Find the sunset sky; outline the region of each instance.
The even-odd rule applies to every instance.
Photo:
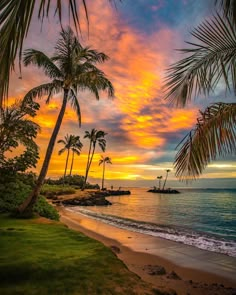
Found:
[[[82,127],[79,128],[75,112],[68,106],[58,138],[63,138],[67,134],[79,135],[84,146],[80,157],[75,157],[74,173],[84,175],[88,149],[88,140],[83,139],[85,130],[89,131],[93,128],[107,132],[107,149],[105,155],[112,158],[112,165],[107,166],[106,179],[106,185],[123,186],[150,186],[157,185],[156,176],[165,175],[165,169],[172,169],[169,177],[171,186],[185,186],[185,184],[177,182],[174,174],[173,163],[176,152],[175,147],[194,125],[198,110],[203,109],[208,103],[224,100],[229,102],[231,98],[225,99],[225,93],[223,87],[219,86],[210,98],[197,98],[195,102],[184,109],[176,109],[170,106],[168,102],[163,99],[163,80],[166,68],[182,56],[173,49],[186,47],[184,40],[191,40],[189,32],[204,19],[213,13],[214,1],[197,0],[124,0],[120,3],[116,0],[116,7],[105,0],[87,1],[90,23],[88,37],[84,12],[81,10],[82,33],[79,37],[81,42],[84,46],[88,45],[107,54],[111,59],[101,67],[113,83],[115,90],[115,96],[113,100],[107,99],[106,94],[101,93],[101,98],[98,102],[89,92],[82,92],[78,94],[82,115]],[[25,48],[35,48],[51,55],[60,31],[60,25],[57,18],[52,16],[45,21],[42,27],[36,15],[25,43]],[[191,186],[226,187],[235,187],[236,169],[236,158],[229,157],[211,163],[202,176],[202,180],[192,183]],[[58,95],[52,99],[50,104],[46,105],[44,100],[40,101],[41,108],[35,120],[42,127],[36,142],[40,147],[40,160],[36,170],[40,169],[47,145],[59,111],[62,95]],[[17,98],[22,98],[31,88],[49,81],[42,72],[34,67],[23,68],[22,79],[18,79],[19,75],[18,68],[12,76],[10,87],[10,102]],[[57,177],[63,175],[66,153],[58,157],[58,151],[62,146],[56,144],[48,172],[48,177]],[[97,164],[102,153],[97,149],[89,177],[89,182],[101,184],[102,168]],[[64,24],[68,24],[67,14],[64,14]]]

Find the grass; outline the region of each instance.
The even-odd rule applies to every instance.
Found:
[[[8,295],[13,294],[31,295],[32,294],[52,295],[57,294],[78,294],[85,295],[100,294],[104,295],[109,294],[159,294],[156,290],[152,290],[149,284],[144,283],[134,274],[128,271],[124,264],[107,248],[100,243],[87,237],[80,233],[70,230],[60,223],[50,221],[38,222],[43,219],[22,220],[10,218],[2,214],[0,216],[0,294]]]
[[[62,186],[64,185],[52,185],[44,184],[41,190],[41,194],[44,195],[49,198],[53,196],[65,195],[73,194],[77,191],[74,188],[68,185]]]

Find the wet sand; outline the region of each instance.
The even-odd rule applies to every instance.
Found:
[[[112,226],[87,217],[81,214],[70,211],[70,208],[58,207],[61,217],[61,221],[69,227],[101,242],[105,245],[112,248],[116,254],[126,265],[131,271],[135,273],[145,281],[152,283],[155,287],[163,291],[169,291],[174,290],[179,294],[191,294],[195,295],[206,294],[236,294],[236,258],[231,257],[221,254],[206,251],[193,247],[167,240],[121,229]],[[157,266],[161,266],[165,268],[167,274],[161,275],[151,275],[149,271]],[[177,274],[178,278],[172,273],[173,271]]]

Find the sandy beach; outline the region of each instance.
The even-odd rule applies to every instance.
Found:
[[[136,273],[143,280],[153,284],[154,286],[162,291],[167,291],[173,294],[175,290],[177,294],[224,294],[236,294],[236,258],[212,252],[206,251],[171,241],[121,229],[112,226],[90,218],[78,213],[73,212],[69,207],[65,207],[57,206],[61,216],[60,220],[70,228],[82,232],[86,235],[101,242],[108,247],[110,247],[132,272]],[[164,266],[166,273],[161,275],[155,272]]]

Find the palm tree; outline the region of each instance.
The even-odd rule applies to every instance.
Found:
[[[86,0],[79,2],[76,0],[69,0],[67,5],[64,4],[65,1],[59,0],[55,1],[47,0],[41,0],[37,1],[33,0],[0,0],[0,49],[1,47],[0,56],[0,108],[2,107],[4,99],[7,97],[11,70],[14,70],[14,63],[18,54],[19,62],[19,68],[21,73],[21,66],[22,50],[24,42],[31,24],[33,14],[38,15],[38,19],[43,23],[45,16],[47,19],[53,10],[54,14],[58,16],[61,26],[62,24],[62,16],[65,15],[65,10],[68,9],[69,13],[69,18],[71,14],[76,31],[80,30],[79,11],[84,10],[88,25],[89,24],[88,11],[86,3]],[[109,0],[110,3],[116,0]]]
[[[222,13],[218,13],[209,20],[202,23],[190,34],[197,40],[193,43],[188,42],[193,48],[180,50],[188,56],[174,64],[170,67],[166,82],[166,98],[170,99],[178,105],[185,106],[192,99],[194,95],[204,94],[206,96],[218,85],[219,81],[223,81],[227,91],[233,89],[235,94],[236,90],[236,1],[230,0],[217,1],[222,9]],[[181,142],[178,147],[181,146],[176,156],[174,165],[176,169],[176,176],[182,179],[196,178],[201,174],[210,161],[214,160],[218,156],[224,156],[228,154],[236,154],[236,103],[225,103],[221,102],[212,104],[204,111],[200,113],[196,126]]]
[[[84,180],[84,184],[82,188],[82,190],[85,188],[88,176],[89,170],[90,169],[94,154],[97,142],[103,152],[105,152],[106,146],[106,141],[104,137],[108,134],[101,130],[99,130],[99,131],[93,128],[91,131],[92,132],[86,131],[85,130],[85,134],[84,138],[88,138],[90,140],[89,147],[87,163],[86,168],[85,176]]]
[[[75,154],[79,156],[82,148],[83,146],[83,145],[80,140],[80,136],[74,136],[74,137],[71,150],[72,150],[72,158],[70,170],[70,174],[69,174],[71,177],[73,168],[74,160],[74,156]]]
[[[168,173],[172,170],[167,169],[166,172],[166,176],[163,186],[162,190],[163,189],[164,191],[166,183],[168,175]]]
[[[161,179],[164,177],[160,176],[157,176],[157,179],[159,179],[159,190],[161,190]]]
[[[101,159],[99,161],[99,165],[103,164],[103,170],[102,185],[102,191],[104,188],[104,180],[105,170],[105,166],[106,162],[108,164],[112,164],[111,159],[110,157],[105,157],[101,156]]]
[[[74,138],[76,136],[72,135],[68,135],[68,133],[65,137],[65,139],[58,140],[58,143],[61,143],[65,146],[60,150],[59,150],[58,154],[60,155],[66,151],[67,151],[67,154],[65,167],[63,179],[63,186],[64,184],[65,179],[68,163],[70,152],[71,148],[72,149]]]
[[[109,98],[114,95],[114,90],[112,85],[103,72],[96,67],[96,63],[102,63],[109,58],[103,53],[98,52],[87,47],[82,47],[72,30],[69,27],[66,31],[64,30],[60,33],[60,37],[55,48],[55,54],[50,58],[40,51],[31,49],[26,50],[24,54],[24,63],[26,66],[32,64],[36,65],[44,70],[44,73],[53,80],[48,83],[38,86],[32,89],[26,94],[25,99],[32,99],[46,95],[48,95],[46,102],[50,102],[52,95],[63,91],[63,98],[61,108],[51,137],[48,146],[43,164],[35,187],[32,193],[18,209],[20,214],[31,212],[32,208],[38,197],[39,192],[46,176],[51,157],[56,140],[63,118],[66,108],[69,101],[76,112],[80,124],[81,122],[80,106],[76,95],[78,90],[82,90],[87,89],[94,94],[97,99],[99,99],[99,90],[107,90]]]

